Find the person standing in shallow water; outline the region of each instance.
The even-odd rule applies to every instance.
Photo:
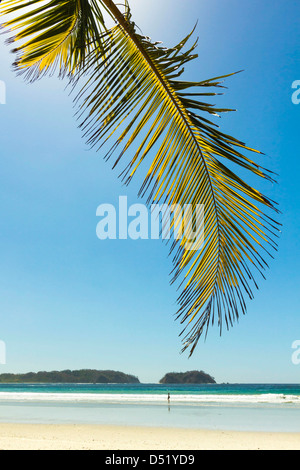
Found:
[[[170,403],[170,393],[168,393],[168,403]]]

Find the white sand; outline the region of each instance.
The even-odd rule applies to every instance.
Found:
[[[168,428],[151,428],[144,427],[91,425],[21,424],[6,424],[0,423],[0,450],[7,450],[145,450],[254,450],[258,449],[267,450],[300,450],[300,433],[258,432],[248,432],[180,429]]]

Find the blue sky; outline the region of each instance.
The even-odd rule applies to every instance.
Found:
[[[300,382],[300,366],[292,363],[292,343],[300,338],[299,275],[299,138],[300,106],[292,103],[292,83],[300,78],[300,62],[299,1],[235,0],[171,0],[131,0],[133,20],[153,39],[172,45],[186,35],[198,20],[196,33],[199,37],[198,58],[187,70],[187,78],[204,79],[241,70],[245,71],[227,80],[226,95],[217,98],[217,105],[236,108],[239,112],[223,115],[221,123],[222,129],[266,153],[265,166],[278,173],[278,185],[258,186],[280,205],[283,231],[276,256],[253,301],[248,302],[248,313],[232,328],[220,337],[217,327],[211,329],[206,340],[200,341],[192,358],[180,353],[181,342],[178,336],[182,327],[175,319],[177,291],[169,284],[171,264],[166,247],[158,240],[99,240],[96,236],[96,208],[103,203],[116,204],[120,195],[127,195],[129,203],[142,202],[137,199],[138,180],[126,189],[101,153],[88,150],[75,121],[72,99],[64,89],[65,83],[53,77],[28,85],[11,71],[12,56],[1,35],[0,62],[0,80],[6,81],[7,103],[0,106],[0,199],[1,221],[0,244],[1,259],[0,280],[0,340],[5,341],[7,349],[7,363],[0,366],[0,373],[86,368],[113,369],[135,374],[144,382],[157,382],[166,372],[201,369],[213,375],[218,382]]]

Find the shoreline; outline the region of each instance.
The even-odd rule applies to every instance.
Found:
[[[0,423],[0,450],[125,450],[239,450],[300,450],[300,433],[285,432],[243,431],[192,429],[118,425],[74,424],[46,424]]]

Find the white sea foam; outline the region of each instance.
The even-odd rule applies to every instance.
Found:
[[[0,392],[0,402],[43,402],[94,403],[145,403],[162,404],[167,402],[167,396],[163,394],[116,394],[94,393],[57,393],[5,392]],[[296,395],[270,394],[204,394],[171,394],[171,403],[178,404],[221,404],[280,404],[289,403],[300,404],[300,397]]]

